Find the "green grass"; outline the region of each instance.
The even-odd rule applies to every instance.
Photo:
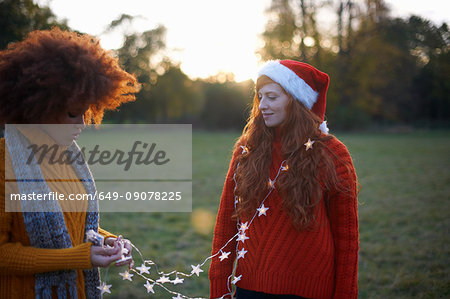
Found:
[[[349,147],[362,188],[359,197],[360,248],[359,271],[359,298],[437,298],[450,296],[450,173],[450,135],[446,132],[419,133],[406,134],[336,134]],[[193,213],[102,213],[100,226],[112,232],[120,233],[132,241],[142,252],[146,259],[152,259],[165,271],[177,270],[189,273],[191,264],[197,265],[209,255],[211,250],[212,232],[232,148],[239,133],[215,133],[195,132],[193,136]],[[147,298],[143,279],[135,276],[132,282],[122,280],[118,273],[124,270],[111,267],[108,274],[108,283],[112,284],[111,293],[104,298]],[[186,295],[207,297],[209,293],[209,283],[207,278],[208,264],[206,264],[199,278],[186,279],[184,284],[169,287]],[[156,285],[154,298],[173,298]],[[133,253],[137,267],[141,262],[138,253]]]

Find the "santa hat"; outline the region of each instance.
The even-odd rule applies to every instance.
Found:
[[[284,89],[287,92],[306,107],[317,115],[322,121],[320,128],[324,133],[328,133],[327,123],[324,121],[326,104],[326,94],[329,84],[329,76],[325,73],[320,71],[308,64],[291,60],[277,60],[275,61],[268,61],[258,72],[258,77],[265,75],[275,82],[281,85]]]

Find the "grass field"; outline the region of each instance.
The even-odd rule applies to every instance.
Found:
[[[360,252],[359,267],[359,298],[450,298],[450,134],[446,132],[419,133],[405,134],[336,134],[347,146],[352,155],[362,189],[359,195]],[[100,226],[115,233],[121,233],[135,244],[142,252],[146,259],[152,259],[165,271],[177,270],[189,273],[191,264],[195,265],[201,262],[210,254],[213,229],[223,183],[231,154],[232,146],[239,133],[215,133],[195,132],[193,136],[193,213],[102,213]],[[148,296],[142,279],[135,276],[132,283],[123,279],[117,274],[124,269],[111,268],[108,272],[108,283],[112,284],[112,294],[106,294],[104,298],[173,298],[170,294],[155,286],[156,295]],[[199,278],[186,279],[184,284],[169,287],[186,295],[207,297],[209,293],[208,268],[206,263]],[[135,252],[134,258],[138,267],[142,261]]]

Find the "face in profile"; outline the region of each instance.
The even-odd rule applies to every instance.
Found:
[[[69,107],[64,112],[57,116],[49,119],[47,122],[49,124],[42,125],[43,130],[54,140],[56,144],[64,146],[70,146],[74,140],[77,140],[81,132],[85,126],[84,116],[89,107],[88,105],[75,104]]]
[[[283,123],[287,116],[286,108],[288,104],[290,99],[278,83],[269,83],[266,84],[258,90],[259,105],[259,109],[263,117],[265,123],[267,127],[276,127]]]

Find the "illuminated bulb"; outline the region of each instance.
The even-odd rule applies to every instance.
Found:
[[[314,143],[316,141],[311,141],[310,137],[309,139],[308,137],[308,141],[304,144],[306,148],[306,151],[310,149]]]
[[[111,285],[107,285],[104,281],[102,285],[97,287],[97,289],[99,289],[100,290],[102,295],[105,293],[111,293],[110,289]]]
[[[131,274],[127,271],[126,271],[122,273],[119,273],[120,276],[122,276],[123,280],[127,280],[132,281],[131,277],[133,277],[133,274]]]
[[[239,281],[241,280],[242,275],[240,275],[237,277],[235,276],[232,281],[232,282],[230,283],[235,284]]]
[[[248,222],[244,222],[246,223],[241,223],[240,228],[241,231],[244,232],[248,229]]]
[[[147,279],[146,284],[144,284],[145,289],[146,287],[147,293],[151,293],[149,292],[155,293],[153,289],[153,286],[155,285],[151,284]]]

